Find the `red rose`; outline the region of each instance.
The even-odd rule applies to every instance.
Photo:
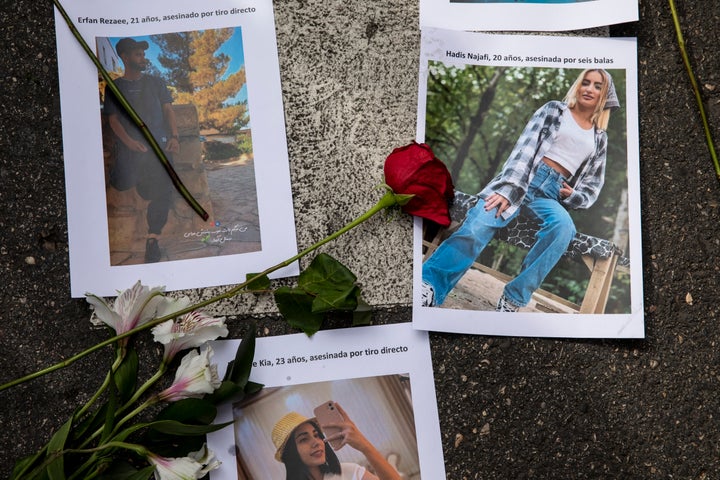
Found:
[[[454,197],[454,189],[450,173],[444,164],[436,158],[428,145],[414,142],[406,146],[397,148],[387,157],[384,167],[385,183],[397,194],[414,195],[410,201],[402,206],[403,211],[409,214],[421,217],[435,222],[444,227],[450,226],[449,203]]]

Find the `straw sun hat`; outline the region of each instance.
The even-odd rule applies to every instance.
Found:
[[[301,425],[310,421],[316,421],[316,418],[308,418],[296,412],[289,412],[278,421],[272,429],[271,438],[276,448],[275,459],[281,462],[282,460],[282,454],[291,435],[294,430]]]

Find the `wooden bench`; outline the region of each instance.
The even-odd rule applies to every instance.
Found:
[[[581,305],[577,305],[552,293],[542,290],[537,290],[536,295],[543,296],[563,305],[578,313],[604,313],[616,269],[628,270],[629,259],[623,256],[621,250],[610,241],[578,232],[565,253],[563,257],[582,263],[590,270],[590,279]],[[452,223],[447,229],[425,230],[423,237],[423,254],[426,259],[440,244],[446,238],[460,226],[470,208],[476,204],[480,197],[456,191],[450,211]],[[525,215],[521,212],[510,224],[497,232],[495,238],[529,250],[535,240],[535,235],[539,228],[539,223],[537,219]],[[472,267],[489,274],[507,283],[512,277],[474,261]]]

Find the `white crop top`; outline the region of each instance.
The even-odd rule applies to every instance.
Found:
[[[555,140],[545,155],[548,158],[556,162],[567,169],[572,176],[577,171],[584,160],[594,152],[595,146],[595,133],[593,127],[587,130],[583,129],[579,126],[570,112],[567,112],[567,121],[560,121],[560,126]]]

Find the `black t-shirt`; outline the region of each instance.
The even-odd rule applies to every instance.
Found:
[[[163,104],[172,103],[172,97],[164,81],[159,77],[144,75],[136,80],[128,80],[124,78],[118,78],[114,82],[133,108],[148,127],[156,139],[160,142],[162,138],[168,136],[167,129],[162,109]],[[131,137],[137,140],[143,139],[142,134],[129,117],[110,90],[106,88],[104,110],[107,115],[118,114],[123,126]]]

